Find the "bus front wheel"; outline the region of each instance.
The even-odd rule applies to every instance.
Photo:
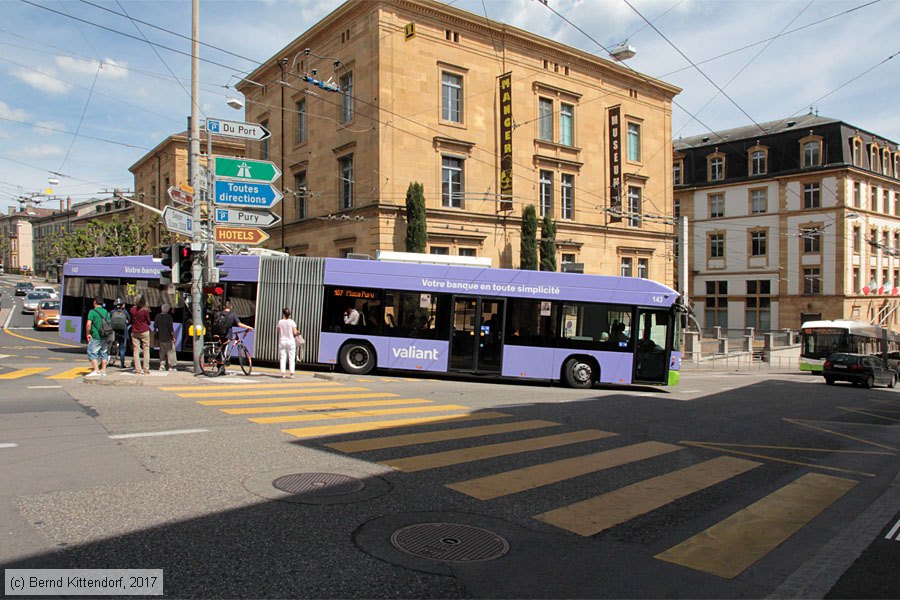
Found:
[[[375,352],[369,344],[361,342],[352,342],[343,346],[340,353],[340,363],[344,371],[351,374],[362,375],[369,373],[375,366]]]
[[[563,370],[563,377],[565,382],[569,387],[576,388],[588,388],[593,386],[595,370],[594,365],[590,361],[580,357],[572,357],[565,362]]]

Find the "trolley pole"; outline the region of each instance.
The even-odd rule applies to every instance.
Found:
[[[192,272],[191,291],[191,309],[193,328],[193,353],[194,373],[200,373],[200,360],[202,352],[203,313],[201,304],[202,300],[202,271],[203,243],[206,232],[203,224],[201,208],[207,197],[207,183],[201,172],[199,161],[200,153],[199,116],[199,0],[192,0],[191,89],[190,147],[189,156],[189,177],[194,190],[194,200],[192,213],[193,223],[191,239]]]

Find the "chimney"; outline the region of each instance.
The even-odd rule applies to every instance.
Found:
[[[61,197],[59,200],[59,209],[61,213],[64,209],[64,201]]]
[[[68,196],[66,200],[66,211],[71,210],[72,206],[72,201],[71,196]]]

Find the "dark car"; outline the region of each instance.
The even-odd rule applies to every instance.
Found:
[[[34,287],[33,283],[29,282],[17,282],[15,290],[15,296],[23,296],[32,291]]]
[[[827,385],[832,385],[837,381],[845,381],[870,388],[877,384],[893,388],[897,380],[897,374],[894,369],[882,367],[882,359],[868,355],[839,353],[829,356],[825,361],[822,374]]]

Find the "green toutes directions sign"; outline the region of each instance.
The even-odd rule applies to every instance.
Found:
[[[268,183],[276,180],[281,177],[281,172],[272,162],[240,158],[215,156],[214,161],[215,178],[224,178],[236,180]]]

